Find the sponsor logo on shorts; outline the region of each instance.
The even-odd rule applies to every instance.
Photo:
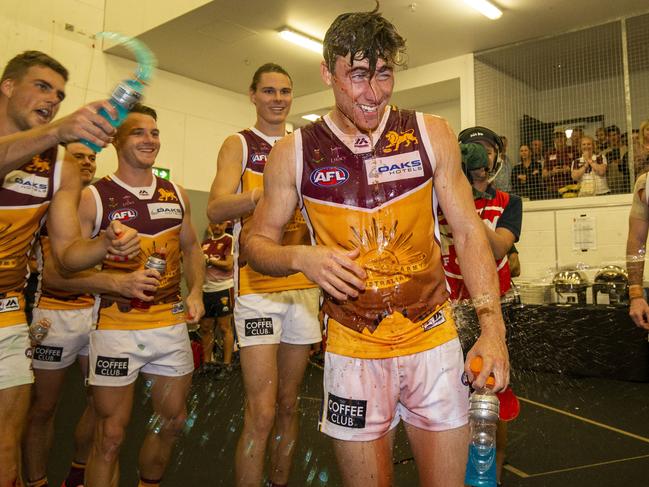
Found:
[[[153,220],[169,218],[172,219],[183,219],[183,213],[180,204],[176,203],[151,203],[147,205],[149,211],[150,217]]]
[[[273,335],[273,325],[272,318],[255,318],[253,319],[246,319],[244,323],[245,327],[245,336],[254,336]]]
[[[365,161],[365,166],[368,183],[383,183],[392,181],[409,179],[424,176],[424,169],[419,151],[414,151],[388,157],[384,157],[375,159],[369,158]]]
[[[20,309],[20,306],[18,297],[9,297],[11,298],[0,299],[0,313],[8,312],[12,311],[16,311]]]
[[[36,360],[46,362],[61,362],[62,359],[63,347],[57,347],[41,345],[37,345],[33,351],[33,359]]]
[[[96,361],[95,374],[99,376],[120,377],[124,377],[128,375],[128,370],[129,358],[121,358],[98,356]]]
[[[422,324],[422,328],[427,331],[440,325],[446,322],[446,318],[443,311],[439,310],[441,311],[436,312],[432,317]]]
[[[327,409],[327,420],[331,423],[336,425],[350,428],[361,429],[365,427],[366,420],[367,404],[367,400],[355,400],[342,398],[328,392]]]
[[[181,313],[185,311],[184,304],[183,302],[178,302],[173,305],[171,310],[172,314],[177,314]]]

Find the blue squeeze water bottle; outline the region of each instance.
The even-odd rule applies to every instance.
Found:
[[[470,395],[469,410],[470,440],[468,460],[465,477],[465,484],[474,487],[496,487],[496,430],[499,417],[499,400],[496,395],[488,386],[495,383],[494,377],[489,377],[487,381],[487,387],[475,391]],[[471,370],[475,373],[480,371],[482,363],[481,357],[478,365],[476,358],[471,364]]]
[[[118,42],[133,53],[138,64],[133,78],[120,82],[114,90],[109,101],[114,106],[118,117],[114,119],[102,108],[97,112],[101,115],[115,128],[119,127],[135,104],[141,101],[144,85],[150,81],[157,62],[154,55],[145,44],[134,38],[127,37],[121,34],[112,32],[100,32],[96,36]],[[85,140],[80,141],[96,152],[100,152],[101,148]]]
[[[108,120],[111,125],[116,128],[120,126],[134,105],[138,103],[142,98],[143,84],[139,81],[135,79],[130,79],[120,82],[114,90],[109,101],[114,106],[117,113],[117,118],[112,118],[104,108],[100,108],[98,113]],[[96,153],[100,152],[102,148],[86,140],[80,141]]]

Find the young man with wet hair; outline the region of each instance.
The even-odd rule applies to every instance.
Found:
[[[280,277],[300,271],[323,288],[327,343],[324,378],[324,403],[319,429],[331,436],[345,486],[393,485],[392,449],[395,427],[403,418],[418,468],[421,485],[460,487],[463,483],[468,447],[468,390],[462,378],[466,372],[477,388],[483,386],[489,374],[494,373],[497,391],[508,386],[509,367],[494,259],[483,259],[490,251],[482,224],[475,211],[469,185],[460,168],[459,151],[454,134],[442,118],[390,107],[395,71],[406,44],[393,25],[376,11],[340,14],[325,35],[321,79],[334,90],[335,106],[329,114],[283,139],[273,148],[265,171],[264,190],[244,242],[244,257],[257,271]],[[465,363],[450,309],[438,241],[437,201],[441,205],[453,231],[466,282],[483,329]],[[295,205],[300,206],[316,245],[280,245],[284,226],[291,218]],[[482,356],[485,368],[474,378],[467,365],[474,356]]]
[[[249,92],[257,114],[255,126],[226,138],[218,156],[217,171],[211,190],[207,213],[211,222],[235,219],[235,300],[234,317],[246,397],[244,425],[236,450],[236,486],[258,487],[262,480],[266,448],[271,432],[269,486],[287,485],[298,433],[298,394],[308,359],[311,344],[322,341],[318,319],[319,289],[301,273],[279,278],[264,275],[253,270],[239,254],[243,223],[247,227],[251,214],[263,192],[267,156],[276,142],[286,135],[286,121],[292,101],[292,80],[281,66],[271,63],[259,67],[253,77]],[[294,204],[284,232],[284,244],[309,244],[309,237],[305,223]]]
[[[19,446],[25,423],[33,378],[23,289],[29,274],[28,263],[33,242],[47,215],[47,225],[53,260],[62,272],[76,272],[93,266],[109,254],[122,257],[135,256],[139,251],[138,233],[116,221],[101,238],[90,240],[81,237],[77,215],[81,185],[78,164],[58,156],[59,144],[85,139],[103,148],[109,143],[115,131],[106,119],[96,112],[103,107],[112,116],[116,116],[114,108],[106,101],[93,102],[65,117],[52,122],[64,98],[68,72],[59,62],[41,51],[26,51],[9,60],[0,78],[0,486],[20,484]]]

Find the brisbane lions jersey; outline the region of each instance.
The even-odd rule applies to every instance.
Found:
[[[360,251],[357,262],[367,272],[366,289],[357,298],[339,301],[325,294],[323,308],[327,316],[327,350],[342,355],[365,358],[384,358],[414,353],[432,348],[457,336],[447,303],[448,295],[441,262],[434,182],[435,162],[422,114],[388,107],[375,133],[368,135],[348,135],[342,132],[328,116],[297,131],[295,135],[296,179],[305,217],[317,245]]]
[[[270,277],[257,272],[244,262],[239,261],[239,242],[242,221],[237,221],[234,228],[235,244],[234,274],[235,280],[235,290],[239,295],[265,293],[317,287],[301,273],[297,273],[284,277]],[[239,192],[251,191],[255,188],[263,189],[263,173],[268,156],[274,144],[280,137],[268,137],[255,128],[251,128],[238,133],[243,147],[242,174]],[[285,226],[282,244],[287,245],[311,245],[309,233],[304,220],[297,208],[293,217]],[[250,215],[242,219],[244,224],[249,220]]]
[[[69,309],[82,309],[94,306],[95,297],[89,294],[77,293],[54,288],[41,278],[36,294],[36,306],[42,309],[52,309],[56,310]],[[35,250],[39,272],[42,277],[44,267],[47,260],[52,258],[51,251],[51,246],[45,225],[41,230]]]
[[[29,273],[28,264],[31,250],[38,232],[44,221],[51,199],[60,186],[61,170],[61,162],[57,161],[58,145],[36,156],[29,162],[0,179],[0,327],[25,323],[23,288]]]
[[[95,236],[105,230],[113,220],[117,220],[138,231],[140,238],[140,253],[133,259],[123,262],[104,260],[102,266],[104,271],[115,272],[131,272],[143,268],[149,256],[155,253],[164,254],[166,261],[166,267],[152,305],[146,310],[132,308],[129,300],[120,296],[102,295],[98,329],[128,329],[132,330],[156,328],[175,325],[185,321],[180,285],[181,279],[181,258],[180,231],[185,212],[185,205],[180,192],[174,183],[154,176],[151,187],[133,188],[113,175],[103,178],[90,186],[97,206],[97,219],[94,231]]]

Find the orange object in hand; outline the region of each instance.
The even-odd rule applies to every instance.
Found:
[[[496,394],[498,396],[500,408],[499,409],[499,419],[503,421],[510,421],[514,419],[519,415],[520,409],[520,403],[517,397],[514,393],[510,386],[506,389]],[[477,356],[470,361],[470,371],[476,376],[481,372],[483,363],[482,358],[483,357]],[[486,382],[486,387],[493,387],[495,384],[495,379],[492,373],[488,378]]]
[[[470,370],[475,376],[479,375],[482,369],[483,361],[481,356],[476,356],[471,360],[470,365]],[[486,380],[485,386],[489,387],[493,387],[495,384],[495,378],[492,373]]]

